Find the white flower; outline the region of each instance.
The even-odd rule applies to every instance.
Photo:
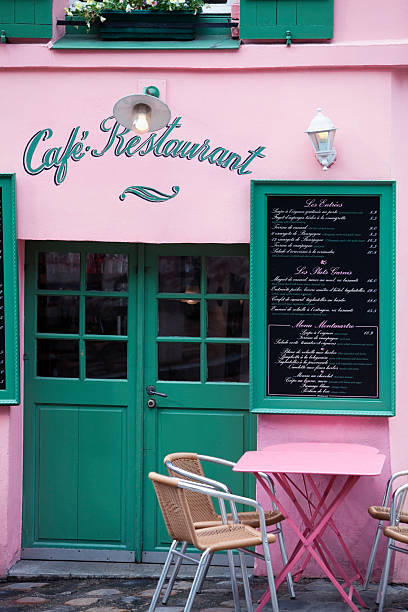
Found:
[[[106,18],[102,16],[99,17],[101,22],[107,21],[106,20]]]
[[[125,8],[126,12],[131,12],[132,8],[133,7],[129,4],[127,4],[126,9]]]

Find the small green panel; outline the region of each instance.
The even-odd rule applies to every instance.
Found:
[[[333,0],[241,0],[240,7],[240,34],[242,39],[285,40],[288,30],[293,40],[325,40],[333,37]]]
[[[9,0],[1,2],[2,5],[9,5],[0,7],[0,29],[4,30],[8,38],[51,38],[52,34],[52,0]]]
[[[68,33],[64,36],[53,43],[52,48],[60,50],[67,49],[101,49],[105,50],[126,49],[134,49],[147,50],[151,49],[170,50],[202,50],[206,49],[223,50],[239,49],[241,40],[233,39],[228,35],[223,33],[219,34],[205,35],[206,34],[198,35],[194,40],[188,41],[105,41],[100,39],[95,35],[76,35]]]
[[[44,540],[62,539],[67,540],[77,540],[77,494],[78,462],[78,408],[74,406],[69,407],[57,406],[38,406],[37,411],[37,447],[38,451],[37,468],[38,496],[38,527],[37,540]]]
[[[124,502],[122,489],[124,476],[124,459],[125,454],[124,441],[124,409],[118,408],[113,409],[93,407],[79,409],[79,467],[78,508],[78,540],[111,541],[121,541],[122,506]]]
[[[157,455],[157,462],[158,472],[168,473],[162,462],[165,455],[172,452],[191,452],[224,458],[231,460],[237,460],[247,449],[247,438],[248,412],[190,410],[158,410]],[[236,473],[227,467],[204,462],[203,466],[207,475],[219,481],[227,483],[236,494],[244,494],[244,478],[242,473]],[[158,531],[158,546],[166,546],[170,541],[159,511],[157,515]]]

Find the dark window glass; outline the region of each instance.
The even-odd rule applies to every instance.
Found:
[[[127,379],[127,342],[117,341],[85,341],[86,353],[86,378],[97,379]]]
[[[191,299],[187,300],[159,300],[159,336],[200,336],[200,301]]]
[[[196,293],[200,292],[200,280],[201,266],[200,257],[192,256],[161,256],[159,259],[159,292],[184,293]]]
[[[127,298],[95,297],[86,297],[86,316],[85,333],[90,334],[123,335],[127,335]]]
[[[43,252],[38,253],[38,289],[61,290],[79,290],[80,286],[80,253]]]
[[[128,256],[123,254],[114,254],[88,253],[86,260],[86,289],[97,291],[128,291]]]
[[[241,337],[245,338],[249,336],[249,305],[247,300],[207,300],[207,336],[212,337]]]
[[[79,378],[79,350],[78,341],[72,340],[39,339],[37,342],[37,375],[47,377],[72,378]]]
[[[249,292],[249,258],[246,256],[225,256],[221,257],[207,257],[207,293],[216,293],[245,294]]]
[[[41,333],[78,333],[79,329],[79,297],[73,296],[38,296],[37,317],[37,331]]]
[[[248,382],[249,378],[249,348],[247,344],[209,344],[207,346],[207,380],[210,382]]]
[[[200,345],[197,343],[183,343],[173,342],[171,343],[158,343],[158,377],[161,380],[188,381],[200,381]]]

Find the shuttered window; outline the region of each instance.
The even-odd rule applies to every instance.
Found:
[[[321,40],[333,38],[333,0],[240,0],[240,38],[245,39],[287,40],[288,36],[292,40]]]
[[[52,34],[52,0],[0,0],[0,30],[4,31],[7,38],[51,38]]]

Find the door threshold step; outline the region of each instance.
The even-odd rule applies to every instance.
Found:
[[[55,561],[33,560],[20,560],[8,570],[8,580],[38,580],[92,578],[118,578],[122,579],[147,578],[158,578],[164,565],[157,563],[123,563],[79,561]],[[229,568],[222,566],[214,566],[209,569],[208,576],[216,578],[229,577]],[[180,569],[179,577],[184,578],[193,578],[196,569],[196,565],[183,565]]]

